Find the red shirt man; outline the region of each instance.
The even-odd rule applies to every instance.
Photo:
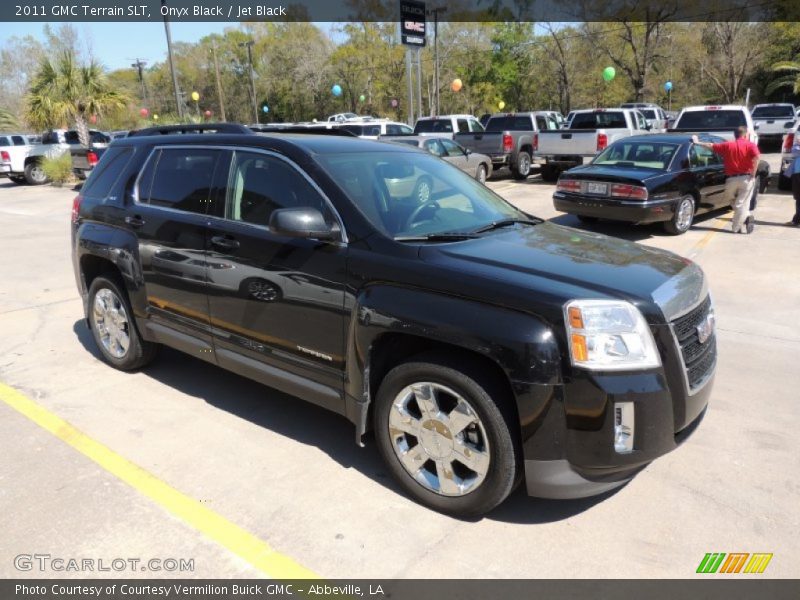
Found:
[[[749,175],[754,175],[754,163],[757,169],[757,161],[760,155],[758,146],[744,137],[739,137],[731,141],[711,144],[710,147],[712,151],[723,159],[724,168],[726,176]]]

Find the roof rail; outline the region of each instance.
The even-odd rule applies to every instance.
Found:
[[[259,133],[283,133],[300,134],[323,135],[341,136],[350,137],[358,137],[357,135],[344,129],[335,128],[300,126],[295,125],[286,127],[284,126],[276,126],[265,125],[257,127],[251,127],[252,131]]]
[[[150,127],[129,133],[129,137],[178,134],[203,133],[251,134],[253,132],[249,128],[243,125],[234,123],[206,123],[202,124],[184,124]]]

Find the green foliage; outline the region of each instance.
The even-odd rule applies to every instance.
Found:
[[[54,185],[60,186],[72,179],[72,165],[70,152],[66,152],[54,157],[45,157],[42,161],[42,168],[44,172]]]
[[[9,111],[3,108],[0,108],[0,131],[6,131],[18,128],[18,122],[15,116]]]

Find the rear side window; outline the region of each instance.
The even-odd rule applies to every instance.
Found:
[[[57,132],[53,131],[49,131],[42,136],[42,144],[59,144],[59,137]]]
[[[469,130],[472,132],[484,132],[484,128],[481,124],[481,123],[476,120],[472,119],[468,120]]]
[[[533,120],[528,116],[519,116],[510,115],[506,116],[496,117],[491,118],[487,124],[486,132],[499,132],[507,130],[520,131],[533,131]]]
[[[469,127],[466,119],[457,119],[458,132],[460,133],[464,133],[469,132]]]
[[[742,110],[705,110],[701,111],[694,111],[684,112],[675,126],[677,129],[733,129],[738,127],[747,125],[746,117]]]
[[[13,145],[17,146],[21,146],[26,144],[26,143],[25,139],[21,136],[12,136],[12,141]]]
[[[215,170],[221,154],[219,150],[196,148],[165,148],[150,159],[141,177],[139,191],[139,203],[197,213],[205,214],[211,199],[211,190]]]
[[[413,130],[409,127],[405,125],[398,125],[390,124],[386,126],[387,135],[409,135],[413,133]]]
[[[9,146],[11,145],[8,137],[1,137],[0,135],[0,146]]]
[[[80,144],[79,136],[77,131],[72,130],[68,131],[64,134],[65,142],[68,144]]]
[[[414,130],[414,134],[425,133],[453,133],[453,127],[452,122],[448,119],[430,119],[428,120],[421,120],[416,123]]]
[[[98,198],[104,198],[108,196],[120,176],[127,166],[133,154],[133,148],[111,148],[104,153],[96,167],[92,171],[87,181],[81,191],[84,196]]]

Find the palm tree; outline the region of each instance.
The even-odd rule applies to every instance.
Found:
[[[772,70],[776,72],[791,72],[773,81],[765,88],[765,92],[768,96],[780,88],[791,87],[794,94],[800,94],[800,61],[783,61],[773,65]]]
[[[4,131],[14,129],[18,126],[18,122],[14,115],[9,111],[0,107],[0,131]]]
[[[44,129],[62,126],[74,121],[81,144],[89,146],[89,130],[87,120],[89,116],[122,110],[128,103],[130,99],[123,93],[113,90],[101,66],[93,61],[86,65],[79,65],[73,53],[65,50],[54,61],[48,58],[43,59],[26,96],[26,120],[34,127]]]

